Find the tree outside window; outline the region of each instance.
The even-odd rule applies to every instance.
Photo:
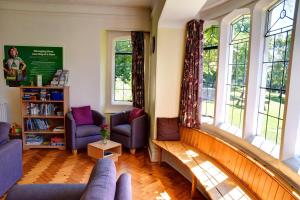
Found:
[[[115,64],[114,85],[114,101],[119,102],[132,102],[132,88],[131,84],[132,78],[132,49],[131,40],[129,39],[120,39],[116,41],[115,42]]]

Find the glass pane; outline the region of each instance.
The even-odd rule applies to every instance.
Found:
[[[295,0],[280,0],[269,8],[267,11],[267,26],[265,38],[264,60],[262,74],[262,79],[260,88],[259,112],[257,132],[257,135],[264,135],[268,141],[274,144],[280,143],[282,128],[282,123],[284,111],[286,85],[287,79],[287,68],[289,60],[291,36],[293,20],[293,16],[295,5]]]
[[[124,90],[124,100],[127,101],[132,101],[132,91],[130,90]]]
[[[132,47],[131,40],[129,39],[123,39],[125,40],[120,40],[116,41],[115,50],[116,53],[132,53]]]
[[[216,80],[217,63],[218,59],[218,50],[219,32],[219,28],[215,26],[212,26],[204,31],[204,47],[203,56],[204,60],[203,65],[203,78],[202,101],[202,108],[201,110],[202,116],[214,118],[214,108]]]
[[[227,80],[226,117],[225,121],[232,126],[237,128],[241,130],[243,128],[244,112],[245,90],[247,69],[249,44],[248,43],[249,39],[250,27],[250,15],[243,15],[231,23],[231,40],[229,48],[230,52],[229,59],[229,63],[227,71],[228,76]]]
[[[204,47],[218,46],[219,40],[219,27],[215,26],[211,26],[211,27],[206,29],[204,32]]]
[[[118,101],[123,101],[123,90],[117,90],[116,88],[115,93],[115,99],[113,100]]]
[[[293,25],[293,21],[295,5],[296,1],[294,0],[280,0],[268,9],[267,13],[268,15],[267,20],[268,18],[267,26],[267,30],[266,35],[276,34],[287,31],[291,30]]]

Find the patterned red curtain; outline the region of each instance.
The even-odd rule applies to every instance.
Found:
[[[193,20],[188,22],[187,26],[185,55],[183,76],[181,88],[180,109],[179,115],[180,119],[180,124],[186,127],[196,128],[200,128],[201,104],[201,96],[203,73],[203,58],[202,54],[203,50],[202,48],[203,38],[203,20]]]
[[[132,59],[132,92],[133,106],[139,108],[144,109],[145,104],[144,89],[144,33],[142,32],[134,32],[136,31],[132,32],[131,31],[132,50],[133,48]]]

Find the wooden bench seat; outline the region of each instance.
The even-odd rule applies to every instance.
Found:
[[[189,168],[192,174],[192,192],[191,196],[193,197],[195,192],[198,180],[200,182],[201,192],[203,194],[207,197],[213,199],[239,199],[243,200],[252,199],[256,198],[232,178],[227,174],[218,166],[207,156],[201,153],[191,146],[179,141],[159,141],[153,140],[153,143],[157,145],[161,150],[165,150],[173,155]]]
[[[160,150],[160,163],[163,150],[174,156],[190,170],[192,177],[192,190],[191,195],[194,196],[198,184],[203,195],[211,199],[243,199],[294,200],[300,200],[299,191],[294,187],[286,182],[279,176],[243,152],[222,140],[214,136],[199,130],[181,127],[180,130],[180,141],[161,141],[153,140],[153,142]]]

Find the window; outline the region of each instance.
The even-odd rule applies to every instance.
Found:
[[[244,113],[245,102],[246,82],[247,69],[248,59],[249,37],[250,33],[250,14],[246,14],[241,16],[235,20],[231,24],[231,33],[229,47],[229,61],[227,70],[226,91],[225,124],[234,129],[229,131],[235,134],[235,135],[242,136],[241,132],[243,127]]]
[[[290,51],[291,35],[293,27],[293,20],[295,5],[295,0],[280,0],[270,7],[266,12],[266,29],[264,38],[265,42],[263,65],[260,88],[258,118],[257,135],[262,136],[268,141],[274,144],[280,144],[282,131],[282,126],[284,110],[286,87],[288,62],[289,64]]]
[[[203,65],[203,83],[202,98],[203,96],[202,103],[202,121],[204,121],[208,123],[213,123],[215,104],[215,98],[216,80],[216,76],[218,57],[219,32],[219,27],[215,26],[210,26],[212,27],[207,28],[204,33],[204,41],[203,56],[204,60]]]
[[[128,103],[132,101],[132,92],[131,88],[132,72],[131,73],[132,65],[132,49],[131,40],[127,38],[123,39],[119,39],[115,41],[114,48],[114,61],[115,65],[114,70],[114,80],[113,101],[116,103],[121,103],[128,102]]]

